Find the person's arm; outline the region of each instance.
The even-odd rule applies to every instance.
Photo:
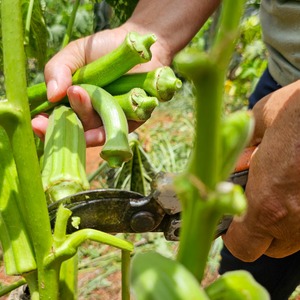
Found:
[[[156,53],[156,47],[164,49],[166,57],[161,58],[164,63],[168,64],[175,54],[187,45],[218,6],[221,0],[192,0],[188,1],[176,0],[167,1],[155,0],[151,1],[145,0],[140,0],[131,18],[122,26],[127,31],[137,31],[143,33],[153,32],[157,36],[158,40],[156,44],[154,44],[153,49],[155,55],[159,56],[159,53]]]

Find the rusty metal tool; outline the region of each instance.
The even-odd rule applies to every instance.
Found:
[[[125,232],[129,233],[152,232],[163,232],[167,240],[175,241],[179,239],[179,233],[181,221],[180,218],[181,206],[173,187],[173,182],[174,174],[159,173],[154,181],[152,192],[147,196],[134,192],[117,189],[100,189],[81,192],[67,197],[49,205],[49,213],[51,221],[54,225],[57,208],[62,204],[72,211],[72,216],[80,217],[80,223],[79,228],[91,228],[111,233],[118,233]],[[244,187],[247,182],[249,165],[251,156],[255,148],[247,148],[241,156],[234,171],[231,175],[228,181],[238,184]],[[217,227],[215,236],[218,237],[226,231],[232,220],[232,216],[224,216]],[[72,232],[76,230],[69,221],[67,232]]]

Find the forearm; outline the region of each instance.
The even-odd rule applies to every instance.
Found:
[[[138,31],[142,33],[153,32],[158,38],[158,43],[166,50],[171,58],[180,50],[186,46],[201,27],[218,6],[221,0],[191,0],[187,1],[177,0],[140,0],[132,16],[123,26],[127,31]]]

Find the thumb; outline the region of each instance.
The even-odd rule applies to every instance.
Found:
[[[268,98],[269,97],[265,97],[257,103],[256,104],[252,110],[255,121],[255,125],[252,137],[250,141],[249,146],[255,146],[261,143],[261,141],[264,135],[265,131],[271,122],[268,117],[268,114],[266,114],[266,109]]]
[[[72,42],[59,52],[46,64],[44,72],[47,89],[47,94],[48,100],[52,102],[56,102],[60,100],[67,95],[67,90],[72,84],[72,75],[77,69],[81,67],[85,64],[84,54],[81,46],[76,44],[79,42]]]
[[[47,97],[50,102],[56,102],[60,100],[64,97],[66,96],[67,89],[72,85],[72,74],[69,68],[65,66],[60,66],[60,67],[48,69],[47,68],[47,72],[45,68],[45,77],[47,89]]]

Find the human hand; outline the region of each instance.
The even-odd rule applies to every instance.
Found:
[[[263,254],[272,257],[278,258],[287,256],[300,250],[300,224],[299,220],[300,212],[300,160],[299,151],[300,143],[299,139],[300,119],[300,80],[271,94],[256,104],[253,111],[256,122],[256,127],[252,145],[261,142],[257,150],[253,155],[251,160],[246,191],[248,202],[248,210],[242,218],[235,218],[223,238],[225,244],[232,254],[243,261],[254,261]]]
[[[48,100],[52,102],[57,102],[63,97],[67,95],[71,106],[81,120],[85,131],[87,146],[93,146],[102,145],[105,141],[105,135],[101,120],[98,115],[93,109],[87,92],[79,86],[72,86],[72,75],[77,69],[111,51],[123,42],[128,31],[123,26],[116,29],[103,31],[85,38],[77,40],[71,43],[52,58],[47,64],[45,68],[45,78],[47,86],[47,92]],[[162,45],[158,43],[151,48],[153,56],[151,62],[139,65],[134,68],[134,72],[150,70],[171,62],[164,55],[156,56],[155,53],[164,53]],[[33,129],[38,136],[43,139],[45,134],[48,123],[48,117],[44,114],[36,117],[32,120],[32,125]],[[132,131],[143,123],[137,122],[129,121],[129,130]]]

